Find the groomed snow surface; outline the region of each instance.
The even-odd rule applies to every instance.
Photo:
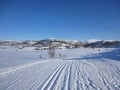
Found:
[[[110,48],[100,48],[102,49],[97,48],[93,49],[89,48],[70,49],[66,49],[56,50],[56,55],[53,59],[49,59],[47,50],[42,51],[26,50],[18,50],[11,48],[4,50],[0,49],[0,90],[120,90],[120,49]]]

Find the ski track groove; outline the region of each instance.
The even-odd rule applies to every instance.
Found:
[[[33,83],[33,84],[30,89],[30,90],[34,90],[35,87],[35,90],[38,90],[42,88],[48,79],[49,79],[51,75],[49,75],[49,78],[45,79],[47,80],[41,80],[43,81],[40,80],[35,83]],[[61,64],[57,66],[55,70],[52,74],[53,75],[56,71],[57,73],[57,70],[65,64],[67,63],[63,63],[61,66]],[[40,83],[41,83],[41,84],[40,85]]]
[[[12,84],[7,87],[6,86],[6,90],[8,90],[12,87],[15,85],[13,84],[17,82],[21,80],[20,79],[16,79],[18,80],[14,79],[16,80],[12,82]]]
[[[53,83],[57,80],[62,71],[66,65],[68,63],[64,63],[64,64],[57,68],[57,69],[48,79],[43,85],[43,86],[37,89],[38,90],[52,90],[50,89],[54,87],[51,87],[56,83]]]
[[[100,66],[99,70],[97,66],[96,68],[96,65],[88,61],[89,63],[93,64],[93,65],[96,69],[96,70],[104,85],[105,88],[106,86],[107,90],[109,90],[116,89],[112,87],[111,84],[107,79],[107,77],[111,77],[115,80],[114,76],[112,75],[117,74],[113,72],[113,74],[109,73],[106,69],[105,67],[101,66],[101,64],[99,64],[99,68]],[[117,69],[114,69],[114,66],[110,63],[108,63],[108,65],[113,66],[113,70],[115,71]],[[104,71],[105,71],[106,75],[102,74],[104,73],[100,71]],[[106,64],[106,61],[104,61],[104,64]],[[100,87],[98,88],[101,90],[102,90]],[[103,70],[101,70],[101,69],[102,69]],[[111,70],[111,72],[112,72],[112,71]]]
[[[29,90],[55,90],[56,87],[61,90],[103,90],[103,88],[100,88],[100,87],[95,81],[90,78],[89,77],[90,72],[87,72],[89,68],[93,71],[96,71],[92,73],[95,73],[97,77],[101,80],[103,85],[104,85],[105,90],[115,90],[115,89],[108,80],[108,77],[111,78],[116,81],[119,76],[120,72],[119,67],[116,67],[114,66],[110,63],[108,63],[106,67],[102,66],[104,65],[100,63],[98,65],[92,62],[87,60],[77,61],[78,62],[70,60],[69,61],[65,61],[65,62],[60,64],[57,66],[56,67],[55,71],[51,72],[51,74],[48,78],[44,80],[37,80],[37,82],[35,81],[34,80],[38,78],[39,79],[38,75],[32,78],[28,81],[25,81],[26,85],[22,85],[23,90],[26,90],[26,86],[27,86],[31,85]],[[29,64],[25,65],[21,67],[17,67],[17,68],[12,70],[12,69],[8,71],[1,73],[0,75],[6,74],[7,75],[13,74],[17,75],[19,73],[16,71],[35,65],[39,64],[41,62],[35,62],[37,63]],[[17,90],[17,86],[15,89],[14,84],[14,83],[19,82],[21,79],[22,75],[21,74],[19,78],[16,78],[16,76],[9,86],[7,86],[5,90],[9,90],[14,87],[14,90]],[[55,83],[58,81],[62,81],[64,84],[61,85],[61,88],[58,88],[58,84]],[[112,65],[113,67],[113,69],[110,69],[110,73],[107,69],[107,68]],[[76,81],[72,82],[73,77],[72,76],[73,73],[75,73],[75,77],[74,75],[75,80]],[[73,83],[75,83],[75,87],[73,87],[77,89],[73,89],[72,84]],[[60,76],[64,78],[65,79],[61,79]],[[105,65],[108,62],[104,62]],[[3,81],[2,83],[4,83]],[[76,70],[73,70],[74,69]]]
[[[63,79],[64,77],[63,82],[63,83],[61,87],[61,90],[64,90],[66,84],[67,78],[67,72],[69,68],[69,62],[67,66],[66,64],[66,69],[64,75]]]
[[[78,63],[78,69],[79,75],[82,77],[78,77],[80,78],[78,79],[83,81],[80,81],[81,88],[80,86],[79,89],[85,88],[82,90],[86,90],[84,89],[89,90],[89,87],[87,83],[88,83],[87,80],[86,74],[83,69],[85,69],[83,64],[82,66],[83,74],[82,72],[82,71],[81,71],[79,66],[82,65],[79,63],[84,63],[86,65],[88,64],[84,62],[79,61],[81,62]],[[84,82],[84,83],[83,84],[83,82]],[[83,87],[84,86],[86,87]]]
[[[91,87],[96,90],[102,90],[96,83],[89,78],[88,77],[86,73],[85,72],[81,71],[80,70],[79,68],[79,73],[80,71],[82,78],[83,78],[85,82],[86,79],[86,82],[87,90],[90,86]],[[85,60],[84,63],[88,65],[87,66],[89,65],[91,69],[94,69],[92,70],[96,69],[98,70],[96,66],[92,63],[88,61]],[[81,73],[83,72],[83,74]],[[97,70],[95,70],[95,71],[96,71]],[[84,90],[84,89],[83,88],[83,90]]]
[[[83,90],[82,85],[82,83],[79,82],[80,78],[79,80],[80,76],[79,67],[79,62],[77,62],[76,69],[76,86],[77,90],[80,90],[79,85],[80,87],[81,85],[81,90]],[[80,83],[80,85],[78,84]]]
[[[69,63],[66,70],[67,70],[64,77],[64,83],[66,84],[63,85],[61,90],[70,90],[71,82],[70,83],[71,77],[72,72],[71,74],[72,66],[73,62],[71,61],[69,61]]]

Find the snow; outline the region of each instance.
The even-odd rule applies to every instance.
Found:
[[[90,39],[86,41],[89,43],[93,43],[99,41],[101,41],[97,39]]]
[[[27,51],[35,50],[36,47],[25,47],[24,50],[29,50]]]
[[[6,50],[0,49],[0,90],[120,90],[120,49],[118,48],[97,48],[93,49],[89,48],[69,49],[61,49],[56,50],[56,54],[54,58],[53,59],[49,59],[47,54],[48,50],[39,51],[30,49],[19,50],[15,48],[10,48],[9,46]],[[63,57],[59,57],[59,54],[62,54]],[[40,54],[43,58],[39,58]]]
[[[48,38],[48,40],[50,40],[54,41],[56,39],[54,38],[50,37],[52,38]]]

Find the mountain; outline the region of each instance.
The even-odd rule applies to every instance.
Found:
[[[85,42],[90,43],[94,43],[98,41],[99,41],[101,40],[94,39],[90,39]]]
[[[101,47],[110,48],[120,48],[120,41],[116,41],[112,40],[108,41],[110,40],[101,40],[103,41],[98,41],[91,43],[86,44],[87,46],[101,48]]]
[[[91,39],[85,42],[82,42],[78,40],[67,40],[59,39],[51,38],[47,38],[49,39],[37,40],[38,41],[33,40],[17,41],[18,40],[13,41],[12,39],[12,41],[8,40],[1,40],[0,43],[0,47],[10,46],[21,49],[28,47],[34,47],[39,50],[40,48],[47,49],[50,47],[61,48],[59,49],[66,48],[75,48],[84,47],[88,47],[97,48],[95,47],[100,48],[104,47],[107,48],[113,48],[115,47],[120,48],[120,41],[112,40],[101,40]]]

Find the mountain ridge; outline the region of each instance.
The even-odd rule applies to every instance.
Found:
[[[49,39],[35,40],[21,40],[23,41],[17,40],[0,40],[0,46],[7,46],[22,47],[22,48],[29,47],[35,47],[39,48],[46,47],[52,47],[50,46],[54,47],[59,48],[65,47],[63,48],[72,48],[87,47],[97,48],[95,47],[99,48],[104,47],[115,47],[120,48],[120,41],[116,40],[101,40],[93,39],[86,41],[83,42],[79,40],[66,40],[62,39],[48,38]]]

